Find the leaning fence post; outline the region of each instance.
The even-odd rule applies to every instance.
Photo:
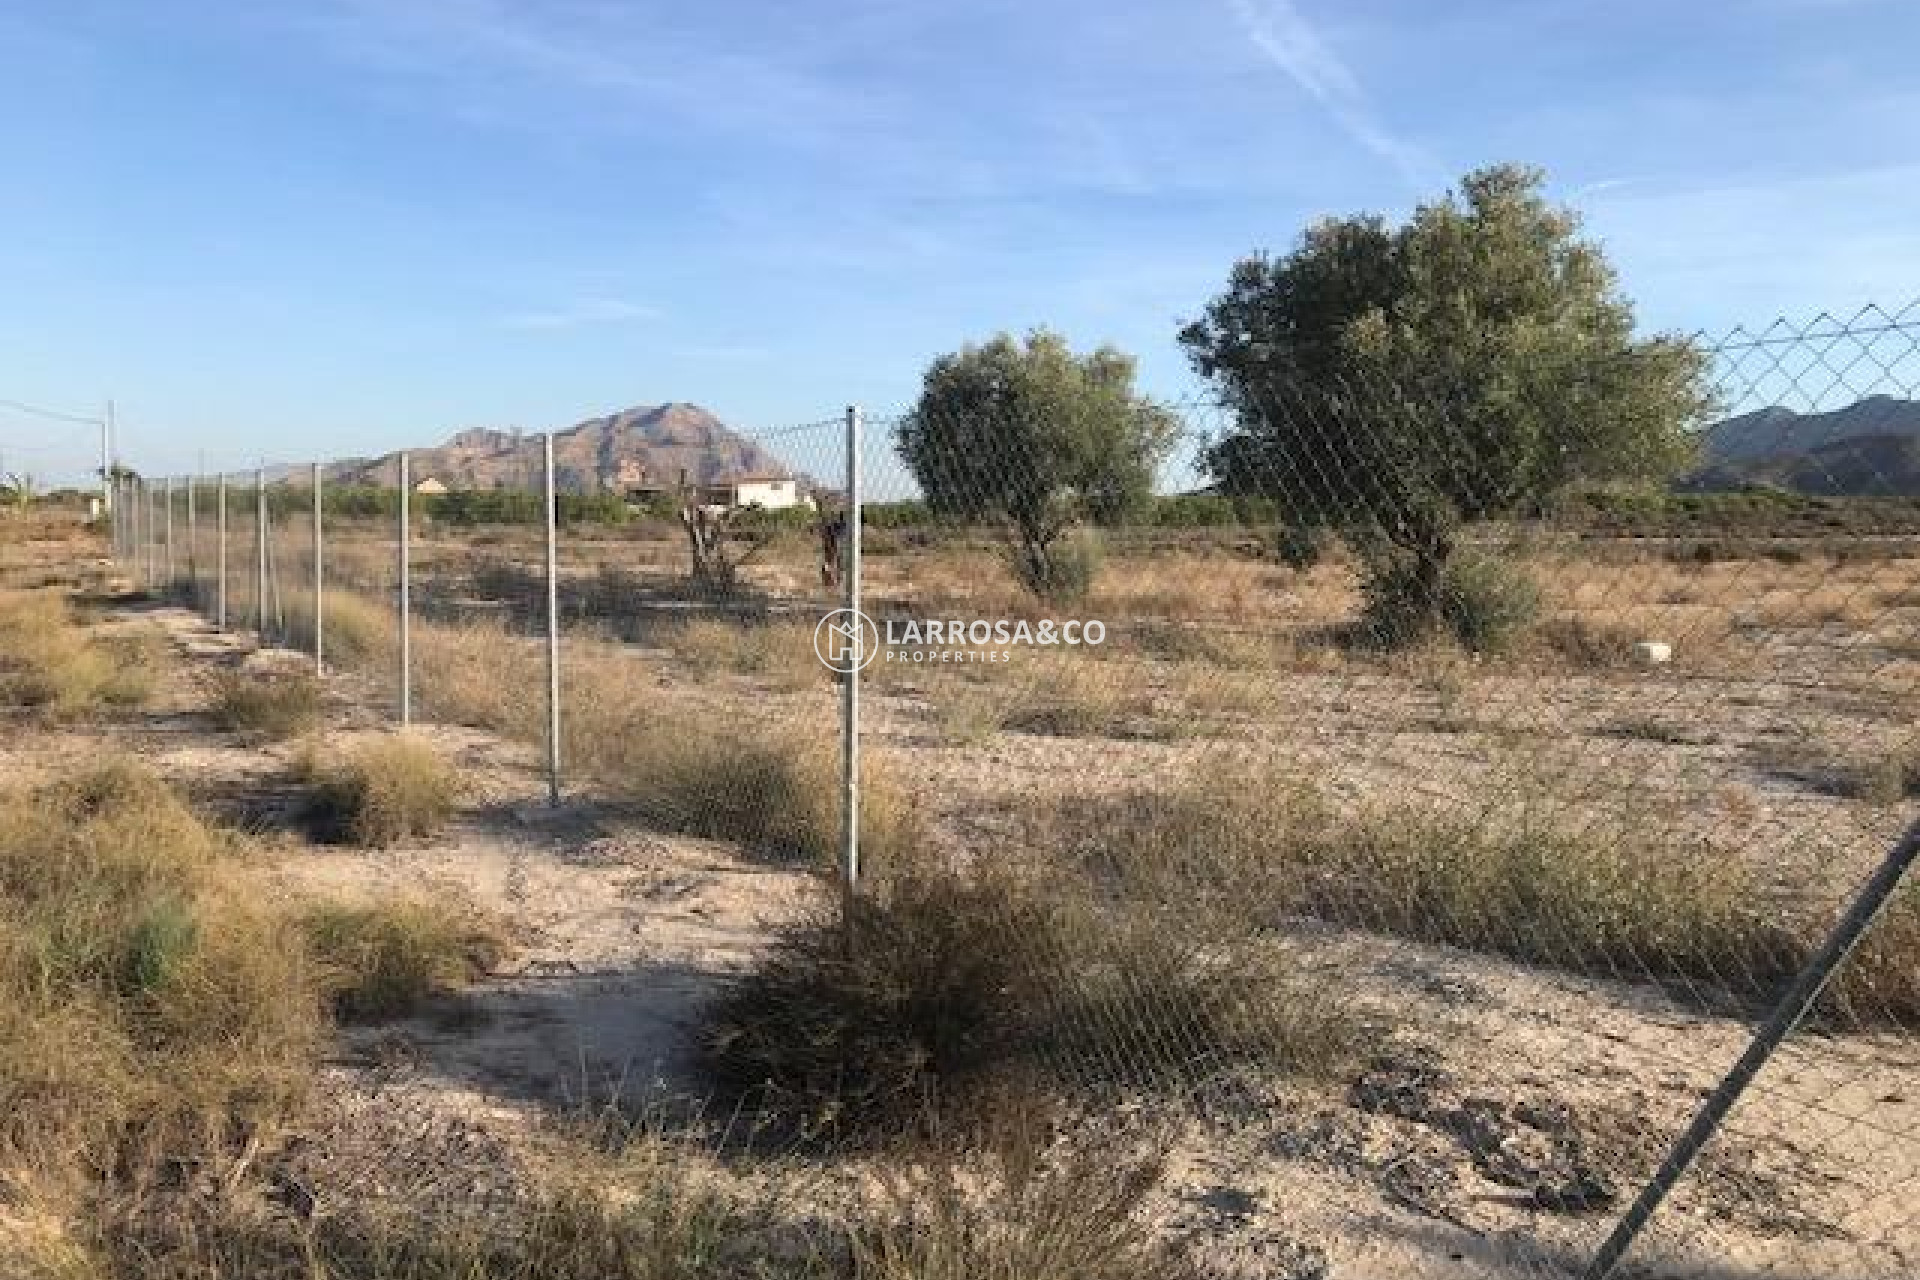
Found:
[[[546,558],[546,618],[548,661],[548,705],[547,746],[550,803],[557,807],[561,801],[561,744],[559,613],[558,609],[557,506],[553,432],[549,429],[544,435],[544,511]]]
[[[227,529],[228,522],[227,477],[224,471],[219,474],[217,484],[217,541],[216,560],[217,582],[216,587],[217,609],[216,624],[219,630],[226,631],[228,624],[228,592]]]
[[[398,528],[398,568],[399,580],[398,603],[400,682],[400,722],[403,727],[411,725],[410,565],[409,522],[410,460],[404,450],[399,456]]]
[[[859,677],[864,658],[865,628],[861,618],[861,456],[862,414],[856,405],[846,409],[846,477],[847,481],[845,603],[855,640],[842,685],[843,785],[843,925],[851,931],[852,911],[860,877],[859,823],[860,815],[859,786],[860,775],[859,740]]]
[[[256,468],[256,544],[257,554],[255,630],[258,642],[263,648],[267,642],[268,546],[267,542],[268,516],[264,468]]]
[[[324,675],[324,594],[322,465],[316,461],[312,467],[312,543],[313,565],[313,646],[316,677]]]
[[[1776,1050],[1807,1013],[1833,975],[1843,965],[1883,909],[1920,852],[1920,822],[1912,823],[1861,890],[1816,954],[1809,959],[1743,1053],[1706,1101],[1584,1272],[1581,1280],[1606,1280],[1671,1191]]]

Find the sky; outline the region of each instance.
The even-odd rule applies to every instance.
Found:
[[[1247,252],[1285,252],[1314,218],[1367,210],[1399,217],[1473,167],[1506,160],[1538,164],[1610,254],[1646,328],[1712,332],[1920,298],[1920,11],[1910,0],[1342,0],[704,0],[0,0],[0,411],[0,465],[59,480],[95,463],[92,427],[25,414],[19,403],[91,418],[114,400],[126,458],[151,474],[380,452],[479,425],[546,429],[633,404],[692,400],[753,431],[825,419],[856,403],[883,414],[910,404],[928,360],[969,340],[1046,324],[1083,348],[1110,341],[1137,355],[1144,388],[1174,398],[1196,386],[1175,338]]]

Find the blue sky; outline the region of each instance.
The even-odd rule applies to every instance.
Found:
[[[1909,0],[1480,0],[972,0],[966,3],[581,0],[0,0],[0,284],[0,397],[85,413],[117,400],[129,456],[154,471],[379,451],[473,425],[550,426],[629,404],[692,399],[747,427],[768,428],[830,415],[848,401],[889,409],[909,402],[927,359],[968,339],[1047,322],[1085,346],[1109,339],[1138,354],[1147,387],[1170,397],[1192,386],[1173,336],[1250,249],[1284,250],[1314,216],[1368,209],[1400,213],[1471,166],[1508,159],[1540,163],[1611,251],[1648,327],[1703,329],[1920,297],[1920,12]],[[85,431],[0,409],[0,447],[44,475],[70,474],[91,460]]]

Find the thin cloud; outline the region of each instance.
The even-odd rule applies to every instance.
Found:
[[[1251,44],[1326,111],[1338,126],[1369,151],[1388,161],[1411,183],[1422,184],[1431,166],[1417,150],[1399,139],[1377,121],[1362,86],[1352,72],[1290,0],[1226,0]]]
[[[588,298],[578,300],[556,309],[518,313],[503,317],[500,322],[503,328],[525,331],[552,331],[653,320],[660,317],[657,309],[625,300],[606,298]]]
[[[1585,184],[1573,190],[1568,197],[1570,201],[1577,201],[1610,192],[1650,184],[1654,179],[1642,177],[1623,177],[1621,178],[1603,179]]]

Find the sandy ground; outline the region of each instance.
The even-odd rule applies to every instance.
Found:
[[[538,1153],[542,1119],[611,1096],[696,1096],[687,1038],[701,1001],[804,902],[802,877],[756,864],[728,846],[658,833],[585,791],[548,810],[536,753],[473,730],[428,726],[474,784],[455,826],[428,846],[371,852],[312,845],[290,824],[292,747],[262,746],[217,731],[202,713],[201,679],[217,665],[299,660],[250,650],[182,609],[119,609],[107,626],[162,625],[187,658],[178,686],[108,745],[144,756],[210,808],[261,830],[287,893],[358,893],[453,886],[508,920],[519,946],[457,1012],[344,1035],[326,1070],[325,1106],[288,1158],[320,1195],[417,1194],[424,1185],[480,1198],[511,1192]],[[1394,1011],[1364,1071],[1342,1088],[1308,1090],[1230,1075],[1197,1079],[1161,1208],[1167,1229],[1204,1238],[1225,1277],[1504,1277],[1572,1275],[1607,1231],[1620,1205],[1745,1041],[1746,1025],[1641,985],[1575,978],[1441,948],[1326,930],[1298,942],[1299,961],[1356,1008]],[[1894,1277],[1920,1273],[1920,1222],[1911,1205],[1920,1166],[1920,1042],[1907,1036],[1806,1034],[1776,1060],[1634,1255],[1635,1274],[1666,1277]],[[1493,728],[1526,715],[1547,747],[1572,724],[1589,730],[1647,710],[1575,682],[1546,707],[1486,686],[1473,722],[1430,723],[1445,707],[1409,702],[1402,728],[1356,743],[1349,707],[1367,694],[1348,676],[1293,684],[1294,715],[1276,741],[1335,786],[1370,794],[1445,775],[1445,790],[1468,802],[1495,768]],[[1082,790],[1099,779],[1146,781],[1207,761],[1212,742],[1133,743],[1009,734],[984,747],[958,748],[930,740],[911,684],[877,696],[876,734],[961,822],[1008,777]],[[1683,725],[1714,712],[1712,740],[1657,742],[1621,737],[1605,771],[1685,780],[1696,756],[1748,767],[1750,740],[1827,711],[1790,690],[1682,687],[1649,679],[1643,700]],[[1825,828],[1849,851],[1899,817],[1838,810],[1837,801],[1754,769],[1757,800],[1698,818],[1790,839]],[[0,740],[0,768],[9,778],[52,774],[100,753],[100,734],[54,731]],[[380,730],[367,691],[339,678],[330,686],[329,743]],[[1821,850],[1788,849],[1803,867],[1832,861]]]

